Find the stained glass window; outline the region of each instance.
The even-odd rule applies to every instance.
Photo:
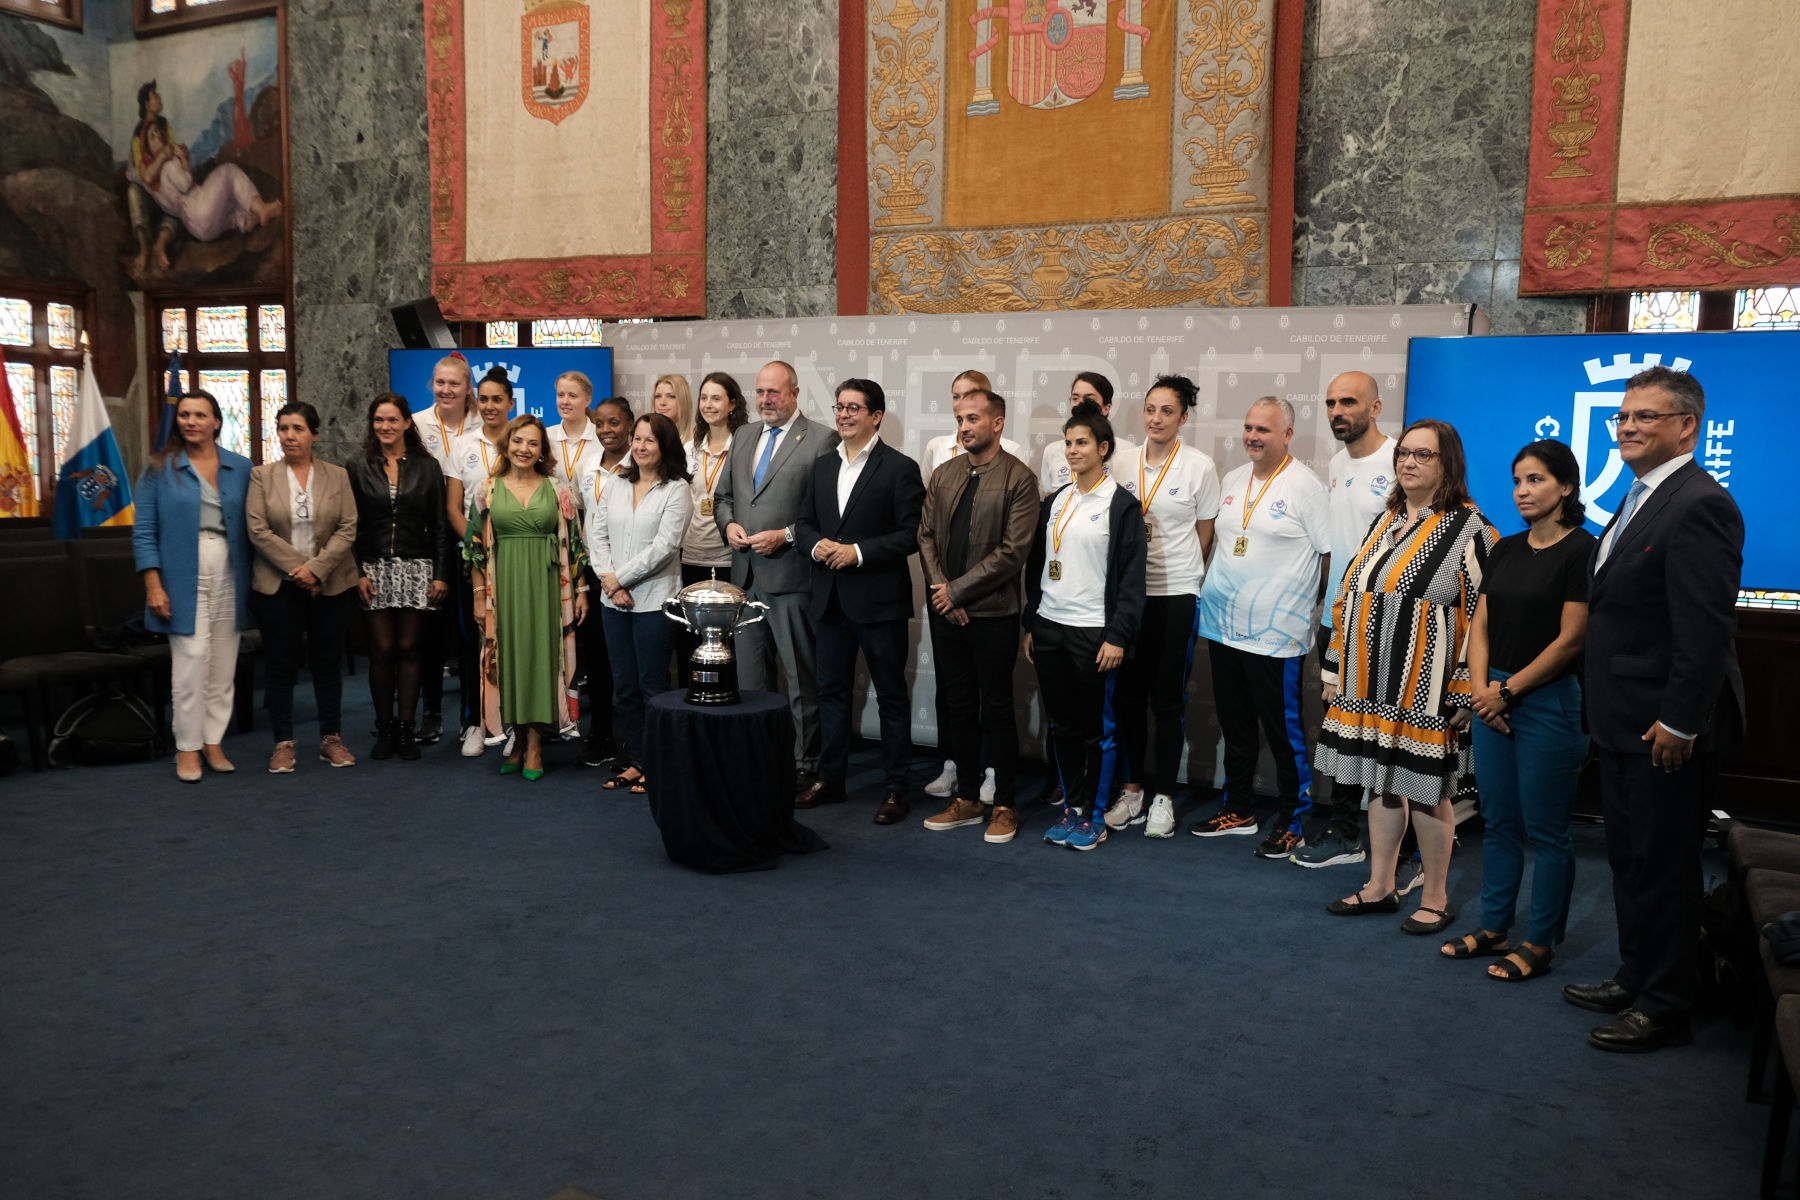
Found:
[[[47,306],[48,328],[50,345],[55,349],[74,350],[78,348],[75,312],[73,306],[51,302]]]
[[[0,297],[0,345],[31,346],[34,342],[31,304],[27,300]]]
[[[1800,288],[1772,287],[1759,289],[1740,290],[1736,295],[1734,328],[1742,330],[1800,329]]]
[[[260,350],[267,352],[284,351],[287,347],[286,307],[279,304],[266,304],[258,307],[258,330]]]
[[[74,423],[78,383],[76,368],[65,366],[51,366],[50,371],[51,397],[52,404],[54,453],[58,465],[64,460],[68,439]]]
[[[163,334],[163,353],[172,353],[178,350],[184,352],[189,351],[189,344],[187,311],[183,308],[165,309],[162,314]]]
[[[519,323],[515,321],[494,321],[486,323],[486,347],[491,348],[516,348],[519,344]]]
[[[273,462],[280,458],[282,454],[277,436],[277,411],[288,401],[287,386],[287,374],[286,370],[261,370],[259,375],[264,449],[263,462]]]
[[[153,14],[166,14],[174,12],[176,7],[176,0],[150,0],[150,9]]]
[[[203,370],[198,373],[200,389],[210,392],[219,403],[224,418],[219,443],[247,457],[251,454],[250,433],[250,379],[248,370]]]
[[[538,319],[532,323],[532,340],[534,346],[544,347],[595,346],[602,345],[602,324],[599,318]]]
[[[196,348],[202,353],[245,351],[249,350],[248,312],[243,305],[196,308]]]
[[[6,374],[13,402],[23,427],[23,433],[32,475],[35,480],[38,476],[37,410],[35,371],[29,363],[7,363]]]
[[[1789,611],[1800,611],[1800,593],[1787,591],[1739,590],[1738,607],[1761,609],[1773,609]]]
[[[1695,291],[1632,292],[1630,299],[1629,322],[1627,328],[1629,332],[1692,332],[1698,329],[1700,313],[1700,293]]]

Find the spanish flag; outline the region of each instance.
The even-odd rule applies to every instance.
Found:
[[[39,514],[37,484],[32,474],[22,424],[12,398],[3,358],[0,354],[0,519],[19,517],[34,517]]]

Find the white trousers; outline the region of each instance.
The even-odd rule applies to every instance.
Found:
[[[236,615],[235,586],[226,537],[203,531],[199,536],[197,607],[193,635],[170,635],[173,727],[177,751],[190,752],[221,743],[232,715],[239,640]]]

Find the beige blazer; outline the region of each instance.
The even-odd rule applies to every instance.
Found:
[[[248,532],[255,551],[252,585],[257,593],[273,594],[293,571],[304,565],[321,581],[325,595],[339,594],[357,585],[359,572],[352,553],[357,531],[357,508],[347,472],[340,466],[314,459],[309,487],[312,496],[316,554],[310,560],[304,559],[288,540],[292,530],[289,474],[284,460],[257,466],[252,470],[246,505]]]

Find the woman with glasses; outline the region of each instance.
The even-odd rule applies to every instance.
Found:
[[[357,506],[355,557],[360,571],[359,594],[367,614],[371,641],[370,688],[376,711],[377,735],[371,758],[417,760],[421,753],[414,724],[421,687],[421,647],[425,618],[441,604],[456,573],[450,538],[444,475],[436,459],[426,451],[404,397],[383,392],[374,398],[368,412],[368,431],[362,454],[346,465]]]
[[[1044,500],[1026,572],[1028,595],[1023,619],[1025,656],[1036,668],[1056,750],[1055,765],[1064,799],[1060,818],[1044,836],[1047,842],[1086,852],[1107,839],[1107,827],[1101,817],[1117,777],[1119,750],[1114,732],[1116,671],[1137,636],[1144,607],[1146,545],[1143,511],[1134,497],[1107,475],[1106,464],[1113,451],[1113,430],[1097,404],[1079,403],[1064,425],[1064,455],[1073,479]]]
[[[1546,973],[1564,933],[1575,877],[1569,814],[1590,740],[1583,728],[1579,666],[1587,635],[1589,563],[1596,539],[1585,530],[1578,464],[1571,449],[1558,441],[1544,440],[1524,446],[1513,462],[1513,498],[1526,530],[1498,541],[1489,558],[1471,628],[1469,654],[1475,716],[1472,738],[1484,819],[1481,927],[1440,947],[1444,956],[1461,959],[1505,954],[1487,968],[1489,978],[1516,983]],[[1526,933],[1515,949],[1509,938],[1524,868],[1526,840],[1533,848],[1534,866]]]
[[[482,631],[481,671],[485,709],[497,710],[499,724],[513,728],[515,734],[500,770],[502,774],[520,773],[533,783],[544,774],[543,744],[573,719],[568,691],[575,664],[575,629],[587,617],[587,587],[582,582],[582,542],[571,529],[577,518],[572,492],[552,474],[551,440],[540,418],[528,413],[508,422],[502,440],[504,455],[471,497],[463,552],[471,567],[475,614]]]
[[[169,636],[171,651],[171,689],[177,777],[184,782],[199,782],[204,767],[220,774],[235,770],[220,746],[231,720],[240,631],[248,627],[251,551],[244,511],[252,466],[249,459],[217,445],[224,419],[217,401],[208,391],[196,391],[176,401],[175,436],[167,447],[153,455],[137,484],[133,548],[146,593],[146,628]]]
[[[1427,418],[1408,426],[1395,450],[1396,486],[1360,549],[1344,567],[1343,588],[1334,606],[1333,635],[1322,670],[1327,708],[1314,764],[1322,775],[1369,790],[1370,880],[1355,894],[1327,905],[1334,916],[1399,911],[1395,882],[1398,846],[1410,820],[1416,830],[1424,871],[1420,908],[1401,925],[1404,933],[1438,933],[1456,918],[1446,890],[1455,826],[1453,800],[1467,761],[1460,737],[1470,720],[1471,689],[1467,652],[1468,636],[1495,533],[1468,495],[1463,447],[1454,426]]]
[[[320,729],[319,759],[334,767],[352,767],[356,760],[341,739],[341,668],[359,576],[353,553],[357,530],[357,504],[345,468],[316,459],[312,452],[320,420],[316,409],[305,401],[289,401],[275,414],[282,459],[253,468],[247,501],[249,537],[256,550],[250,601],[262,638],[265,667],[265,701],[275,745],[268,767],[269,773],[292,773],[297,762],[292,698],[304,640]]]

